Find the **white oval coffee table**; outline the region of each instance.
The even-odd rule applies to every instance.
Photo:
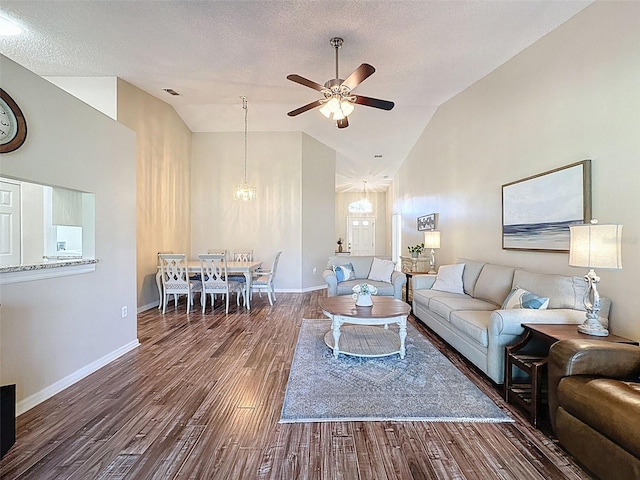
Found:
[[[376,357],[392,355],[398,353],[401,359],[405,357],[406,321],[410,311],[410,306],[406,303],[391,297],[372,297],[373,307],[359,307],[355,305],[355,301],[350,295],[323,298],[320,302],[323,313],[332,320],[332,328],[324,337],[325,342],[333,351],[333,355],[337,358],[340,353],[356,356],[367,357]],[[398,333],[388,329],[389,324],[398,324]]]

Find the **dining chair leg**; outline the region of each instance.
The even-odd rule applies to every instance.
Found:
[[[267,294],[270,305],[273,306],[272,294],[270,289],[268,287],[267,290]]]

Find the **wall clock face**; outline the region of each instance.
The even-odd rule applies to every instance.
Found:
[[[24,142],[26,138],[27,128],[25,119],[23,113],[13,99],[2,89],[0,89],[0,153],[6,153],[11,152],[19,148]]]

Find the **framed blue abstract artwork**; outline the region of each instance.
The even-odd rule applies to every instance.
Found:
[[[506,250],[519,250],[561,252],[569,252],[570,225],[588,223],[591,219],[591,159],[579,162],[506,184],[502,186],[502,248]]]

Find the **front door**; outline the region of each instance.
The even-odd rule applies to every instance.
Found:
[[[375,255],[375,227],[374,216],[360,216],[358,217],[348,216],[348,236],[351,255]]]
[[[21,227],[20,204],[20,186],[16,184],[5,182],[0,182],[0,266],[21,265]]]

